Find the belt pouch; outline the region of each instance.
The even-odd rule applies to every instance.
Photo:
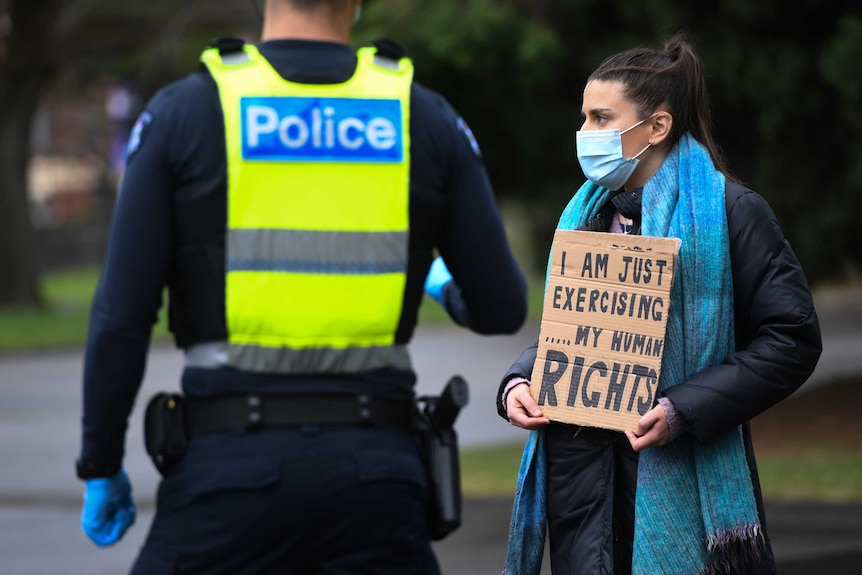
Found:
[[[146,450],[158,471],[164,476],[181,457],[185,452],[188,439],[185,410],[185,402],[183,396],[177,393],[160,392],[151,398],[146,408],[144,418],[144,438]]]

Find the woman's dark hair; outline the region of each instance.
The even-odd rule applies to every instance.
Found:
[[[730,179],[734,179],[727,168],[724,158],[712,135],[711,110],[700,58],[683,33],[677,33],[666,42],[663,51],[637,47],[606,58],[587,80],[618,81],[624,85],[623,95],[636,106],[639,119],[644,119],[661,107],[665,107],[674,118],[668,140],[670,147],[676,144],[684,133],[688,132],[706,148],[716,168]]]

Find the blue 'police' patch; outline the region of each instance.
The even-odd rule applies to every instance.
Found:
[[[243,97],[240,102],[243,158],[250,160],[281,161],[322,161],[395,163],[403,161],[403,133],[401,103],[397,100],[379,99],[287,97]]]
[[[464,119],[458,116],[456,123],[459,130],[464,134],[474,153],[478,158],[482,157],[479,145],[472,131],[469,127]]]
[[[127,157],[132,155],[136,151],[138,150],[141,144],[145,129],[152,121],[152,117],[150,113],[144,110],[139,116],[131,131],[127,145],[126,153]]]

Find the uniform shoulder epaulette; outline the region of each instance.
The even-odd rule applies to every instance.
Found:
[[[212,40],[209,44],[210,47],[217,48],[222,56],[228,55],[234,53],[241,52],[246,42],[243,39],[235,37],[220,37]]]
[[[406,56],[406,52],[404,48],[395,42],[385,38],[379,38],[373,42],[373,46],[377,49],[377,53],[379,56],[397,61]]]

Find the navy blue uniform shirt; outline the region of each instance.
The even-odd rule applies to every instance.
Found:
[[[214,80],[204,69],[160,90],[147,105],[130,137],[126,171],[116,205],[103,274],[93,302],[84,369],[83,459],[108,464],[122,460],[126,425],[143,376],[151,332],[175,263],[177,239],[190,231],[176,227],[177,213],[204,197],[226,204],[226,161],[223,121]],[[396,342],[407,343],[413,334],[427,272],[436,248],[445,260],[456,282],[443,291],[447,308],[456,322],[482,335],[512,333],[522,325],[526,314],[526,285],[511,252],[477,143],[466,124],[440,95],[414,82],[411,93],[410,234],[406,292]],[[412,397],[416,373],[391,369],[339,377],[252,374],[224,367],[214,369],[186,368],[182,375],[182,389],[187,396],[202,397],[241,393],[324,393],[367,392],[395,398]],[[262,54],[285,79],[303,83],[337,83],[351,78],[357,62],[353,49],[341,44],[280,39],[258,45]],[[202,226],[203,232],[223,241],[226,215]],[[216,207],[226,214],[226,205]]]

